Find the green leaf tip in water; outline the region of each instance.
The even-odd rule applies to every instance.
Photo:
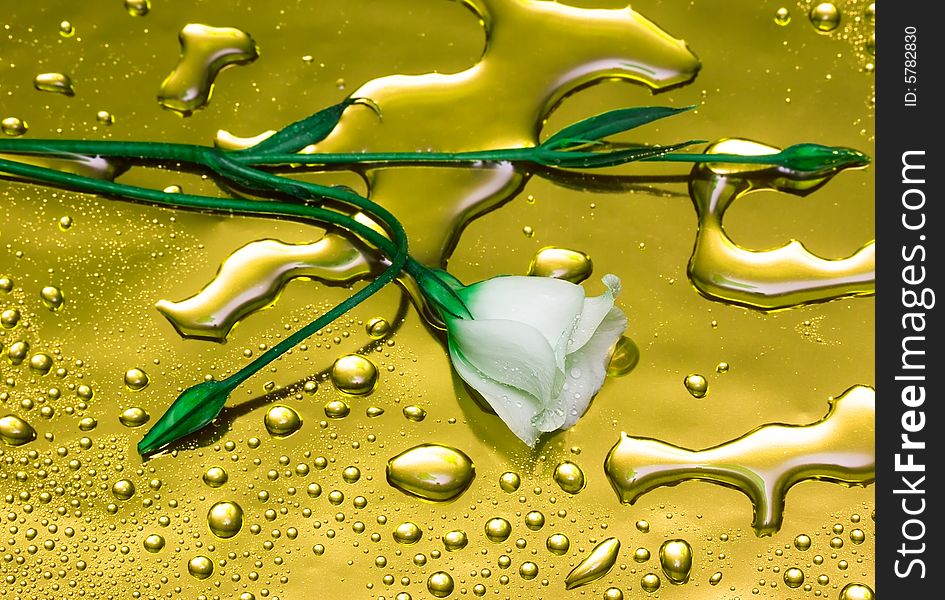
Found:
[[[546,148],[559,150],[575,146],[584,145],[597,142],[608,136],[627,131],[660,119],[693,109],[695,105],[681,108],[665,107],[638,107],[613,110],[590,117],[566,127],[550,137],[541,145]]]
[[[153,453],[174,441],[201,429],[213,421],[220,412],[233,388],[232,384],[225,381],[205,381],[184,391],[138,444],[138,453],[143,456]]]
[[[370,100],[350,97],[337,104],[328,107],[316,113],[287,126],[268,138],[245,151],[253,155],[275,153],[295,153],[310,145],[324,140],[336,126],[340,120],[345,109],[353,104],[364,103],[376,111],[376,106]]]
[[[833,147],[809,143],[804,143],[787,147],[779,153],[779,165],[790,170],[803,172],[813,177],[818,177],[831,172],[836,172],[846,169],[866,166],[871,162],[868,155],[854,149],[839,147]]]

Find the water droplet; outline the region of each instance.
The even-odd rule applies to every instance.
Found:
[[[59,219],[58,226],[61,231],[67,231],[74,225],[72,217],[68,216],[64,216]]]
[[[710,575],[709,582],[710,585],[717,585],[721,581],[722,577],[722,572],[718,571]]]
[[[522,230],[523,234],[527,237],[529,238],[533,237],[535,232],[533,228],[533,227],[527,225],[522,228]]]
[[[115,120],[114,116],[110,112],[103,110],[96,112],[96,118],[99,123],[109,126],[114,124]]]
[[[149,383],[149,377],[146,372],[139,368],[131,368],[125,372],[124,377],[125,386],[132,391],[139,391],[145,388]]]
[[[500,488],[507,493],[513,493],[519,489],[521,482],[520,476],[516,473],[512,472],[505,472],[500,476],[499,481]]]
[[[867,51],[871,55],[875,56],[875,33],[871,33],[866,42],[865,47]]]
[[[0,129],[6,136],[16,137],[24,135],[28,130],[29,127],[27,122],[17,117],[5,117],[0,123]]]
[[[202,555],[198,555],[191,559],[188,564],[188,571],[195,579],[202,580],[208,578],[213,572],[214,567],[211,559]]]
[[[7,309],[0,313],[0,325],[5,328],[10,329],[16,327],[20,320],[21,315],[18,309],[13,308]]]
[[[211,488],[218,488],[226,484],[228,480],[228,474],[222,467],[210,467],[204,474],[202,478],[204,483]]]
[[[505,519],[501,517],[495,517],[487,521],[484,528],[485,534],[488,539],[493,542],[503,542],[511,535],[512,529],[511,524]]]
[[[616,562],[620,547],[619,539],[611,537],[602,541],[569,573],[565,580],[567,590],[593,582],[607,574]]]
[[[622,590],[616,587],[611,587],[606,589],[604,593],[604,600],[624,600],[624,595]]]
[[[723,374],[728,372],[730,368],[730,365],[726,362],[722,361],[724,362],[719,362],[716,367],[716,372],[720,374]]]
[[[390,323],[386,320],[377,316],[369,321],[366,326],[366,333],[373,339],[380,339],[387,335],[390,331]]]
[[[659,555],[661,567],[664,573],[673,584],[684,584],[689,580],[692,564],[693,555],[691,546],[684,540],[677,539],[664,541],[660,548]]]
[[[526,580],[531,580],[535,578],[538,574],[539,570],[538,566],[534,562],[526,561],[520,566],[519,573],[522,578]]]
[[[175,68],[162,83],[158,95],[158,101],[163,107],[176,112],[183,116],[188,116],[207,105],[210,100],[216,78],[221,70],[232,65],[243,65],[253,62],[258,56],[258,50],[251,36],[242,30],[229,27],[213,27],[192,23],[184,26],[180,32],[181,55]]]
[[[446,446],[431,444],[424,444],[407,450],[389,460],[387,466],[387,480],[390,485],[406,493],[433,501],[443,501],[455,498],[467,489],[475,477],[475,467],[471,459],[462,451]]]
[[[64,304],[64,296],[59,288],[52,286],[47,286],[42,288],[40,295],[42,301],[45,307],[54,311],[59,309]]]
[[[322,492],[322,487],[317,483],[313,482],[308,485],[306,490],[308,495],[313,498],[316,498],[320,496]]]
[[[372,406],[366,409],[366,416],[373,418],[378,417],[384,414],[384,409],[380,407]]]
[[[790,567],[784,573],[783,578],[785,585],[792,589],[800,587],[804,582],[805,576],[802,570],[796,567]]]
[[[114,497],[125,502],[134,496],[136,489],[134,483],[127,479],[121,479],[114,483],[111,490]]]
[[[648,593],[652,593],[659,589],[661,583],[660,578],[656,574],[652,573],[648,573],[641,578],[641,588]]]
[[[804,534],[800,534],[794,538],[794,544],[795,548],[801,551],[805,551],[809,549],[812,542],[810,537]]]
[[[181,193],[184,191],[180,185],[173,184],[165,187],[162,191],[169,194]]]
[[[34,88],[40,91],[62,94],[68,96],[74,96],[75,93],[73,83],[70,77],[63,73],[44,73],[36,76],[33,82]]]
[[[294,433],[299,430],[302,424],[302,420],[298,413],[293,409],[287,406],[281,405],[276,405],[269,408],[266,413],[264,419],[264,424],[269,434],[275,437],[286,437]]]
[[[564,555],[570,550],[570,540],[564,533],[555,533],[548,537],[546,541],[546,547],[552,554],[559,555]]]
[[[610,352],[606,372],[609,377],[619,377],[627,375],[637,366],[640,356],[640,352],[638,347],[633,340],[626,336],[622,335],[614,345]]]
[[[427,589],[435,598],[444,598],[448,596],[453,592],[454,584],[452,577],[444,571],[439,571],[430,575],[427,581]]]
[[[123,411],[119,417],[121,424],[127,427],[138,427],[143,425],[149,421],[150,415],[143,408],[137,407],[129,407]]]
[[[857,583],[849,583],[842,588],[838,596],[838,600],[875,600],[875,593],[868,585]]]
[[[839,9],[832,3],[828,2],[824,2],[818,4],[811,9],[809,15],[810,21],[817,30],[821,32],[828,32],[832,31],[838,27],[841,19],[841,15]]]
[[[684,380],[684,384],[688,392],[695,398],[702,398],[706,396],[708,392],[708,383],[704,376],[697,374],[689,374]]]
[[[349,484],[357,482],[361,476],[361,472],[357,467],[353,466],[349,466],[343,470],[342,475],[343,480]]]
[[[47,374],[53,366],[53,360],[51,356],[43,353],[37,353],[30,358],[29,365],[32,370],[43,375]]]
[[[375,365],[369,359],[357,354],[351,354],[338,358],[334,363],[331,370],[331,379],[336,388],[341,392],[352,395],[363,395],[370,394],[376,386],[378,375]]]
[[[860,529],[855,529],[850,532],[850,538],[853,543],[857,545],[861,544],[865,541],[866,537],[865,533]]]
[[[7,356],[11,363],[15,365],[21,364],[28,354],[30,347],[28,342],[24,341],[17,341],[10,345],[7,351]]]
[[[0,418],[0,441],[9,446],[20,446],[29,442],[36,438],[36,432],[27,422],[17,416],[12,414],[8,414]]]
[[[88,386],[83,384],[77,387],[76,391],[76,395],[81,398],[88,400],[92,398],[94,394],[93,390]]]
[[[789,24],[791,20],[791,16],[789,11],[787,8],[781,7],[776,11],[775,15],[774,20],[776,24],[781,26],[785,26]]]
[[[328,418],[335,419],[345,418],[350,412],[350,408],[346,402],[339,400],[333,400],[326,403],[324,407],[325,414]]]
[[[405,522],[399,525],[398,525],[393,534],[394,539],[398,544],[410,545],[419,541],[422,537],[422,532],[418,526],[411,522]]]
[[[227,539],[233,537],[238,534],[242,527],[243,523],[243,510],[237,503],[230,501],[222,501],[214,504],[208,512],[207,520],[210,531],[219,538]]]
[[[64,20],[59,25],[59,32],[62,37],[67,38],[71,37],[75,35],[75,29],[71,22]]]
[[[644,547],[638,547],[634,553],[634,560],[639,563],[647,562],[650,559],[651,555],[650,551]]]
[[[145,539],[143,543],[145,549],[150,553],[158,553],[165,547],[165,539],[161,535],[155,534],[150,534]]]
[[[650,524],[645,520],[639,520],[634,524],[637,530],[643,533],[648,533],[650,530]]]
[[[590,277],[593,268],[591,258],[583,252],[557,247],[544,247],[537,252],[531,262],[528,269],[528,275],[557,278],[576,283],[580,283]]]
[[[417,405],[412,405],[404,407],[403,412],[404,415],[408,420],[416,422],[420,422],[424,420],[427,414],[425,410]]]
[[[79,420],[78,426],[81,431],[90,431],[94,429],[98,425],[97,420],[91,417],[85,417]]]
[[[875,2],[868,5],[865,11],[865,15],[869,23],[875,23],[876,10],[875,6]]]
[[[127,12],[132,16],[143,16],[149,13],[151,7],[150,0],[125,0],[124,5]]]
[[[461,530],[453,530],[443,535],[442,537],[445,549],[450,552],[462,549],[468,544],[468,539],[466,533]]]
[[[570,494],[576,494],[583,490],[586,484],[584,473],[578,465],[570,461],[564,461],[558,464],[554,472],[554,480],[562,490]]]
[[[525,523],[527,528],[534,531],[540,530],[545,525],[545,516],[539,511],[531,511],[525,515]]]

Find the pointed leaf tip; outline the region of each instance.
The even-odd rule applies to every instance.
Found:
[[[583,145],[612,135],[630,130],[654,121],[694,109],[696,105],[678,108],[672,107],[638,107],[618,109],[596,115],[573,124],[564,128],[546,140],[542,146],[551,149],[562,149],[577,145]]]
[[[219,413],[232,390],[231,386],[224,381],[206,381],[189,388],[182,393],[139,443],[137,447],[139,455],[151,454],[173,442],[209,425]]]

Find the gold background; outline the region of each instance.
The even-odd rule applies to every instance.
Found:
[[[653,491],[631,506],[619,504],[602,471],[603,459],[622,431],[696,449],[722,443],[767,422],[810,423],[825,415],[828,398],[855,384],[873,385],[873,300],[857,297],[767,314],[704,299],[685,279],[697,222],[683,182],[654,183],[657,193],[594,193],[562,188],[535,176],[516,200],[469,225],[448,265],[465,282],[525,271],[534,253],[547,244],[579,249],[593,256],[595,273],[585,287],[597,295],[603,273],[618,273],[625,286],[618,302],[631,320],[627,333],[641,349],[640,363],[628,376],[609,379],[578,425],[529,451],[496,417],[483,413],[454,380],[444,348],[392,285],[311,341],[307,352],[297,349],[233,394],[223,423],[197,446],[142,462],[134,447],[145,430],[124,428],[117,417],[128,405],[145,407],[154,421],[184,387],[246,364],[243,350],[274,343],[349,293],[309,281],[292,282],[272,308],[241,321],[225,345],[182,339],[153,306],[160,298],[179,300],[201,289],[232,250],[263,236],[295,243],[314,239],[312,229],[290,223],[170,211],[19,183],[0,183],[0,274],[13,278],[15,290],[0,294],[0,308],[18,307],[23,317],[17,330],[0,330],[0,343],[26,339],[70,372],[62,380],[0,360],[6,413],[19,414],[37,429],[37,441],[1,451],[0,494],[5,497],[0,592],[8,596],[236,598],[247,591],[257,598],[429,596],[424,582],[433,571],[448,570],[456,582],[455,598],[484,582],[488,597],[537,598],[599,597],[612,585],[641,598],[640,576],[660,570],[656,554],[663,539],[684,537],[695,550],[691,582],[677,587],[665,580],[655,596],[668,598],[835,597],[847,582],[873,583],[872,490],[807,481],[790,490],[782,531],[761,539],[751,531],[751,503],[735,490],[695,481]],[[285,124],[338,101],[369,79],[395,73],[455,72],[478,60],[484,33],[471,12],[447,0],[248,2],[154,0],[148,16],[131,18],[118,1],[97,1],[9,3],[0,17],[0,117],[17,116],[29,122],[28,136],[210,143],[219,127],[246,136]],[[656,142],[741,136],[780,146],[809,141],[873,152],[872,78],[862,40],[873,27],[862,20],[866,2],[838,3],[845,21],[829,36],[814,31],[803,3],[636,0],[632,7],[690,45],[704,66],[694,83],[654,97],[641,86],[615,82],[594,86],[568,98],[549,120],[546,132],[603,110],[634,105],[701,105],[698,110],[634,132],[634,140]],[[727,213],[726,230],[743,247],[762,250],[797,238],[823,257],[847,256],[873,237],[873,182],[871,169],[844,173],[808,198],[764,192],[742,201]],[[252,34],[262,52],[257,62],[221,72],[209,106],[186,119],[160,108],[154,96],[179,56],[177,33],[187,22],[238,27]],[[478,473],[472,487],[452,503],[434,504],[411,499],[385,483],[386,459],[424,441],[447,443],[472,456]],[[352,415],[320,428],[324,403],[342,396],[325,380],[315,394],[296,398],[297,382],[327,369],[336,357],[369,344],[363,324],[375,316],[393,317],[404,310],[397,332],[367,353],[382,373],[372,397],[351,399]],[[616,568],[594,584],[565,593],[563,578],[597,542],[613,535],[623,542]],[[305,421],[299,433],[281,441],[266,435],[261,398],[268,380]],[[236,500],[245,510],[244,530],[231,540],[216,539],[207,528],[206,511],[219,500]],[[189,174],[152,170],[124,177],[159,189],[174,183],[196,193],[218,193],[211,183]],[[581,464],[589,483],[576,497],[559,490],[550,475],[564,458]],[[32,77],[47,71],[69,72],[77,88],[73,98],[33,90]],[[430,558],[444,532],[463,528],[471,540],[464,550]],[[513,524],[512,538],[499,545],[486,540],[481,527],[495,515]],[[425,537],[412,547],[395,544],[390,533],[408,519],[421,526]],[[198,553],[214,558],[215,574],[201,582],[187,575],[187,561]],[[38,291],[48,284],[62,288],[67,304],[56,313],[43,308]],[[121,375],[132,366],[146,370],[152,383],[136,394],[124,387]],[[686,166],[627,165],[619,173],[686,175]],[[781,576],[792,565],[802,568],[814,591],[788,590]],[[544,549],[545,538],[558,530],[570,536],[571,552],[558,558]],[[695,400],[681,383],[690,372],[709,379],[709,396]],[[121,477],[134,481],[138,493],[128,502],[116,502],[109,489]],[[513,495],[500,490],[497,477],[508,469],[522,474],[523,486]],[[215,464],[230,473],[226,486],[212,490],[200,477]],[[527,511],[542,510],[548,522],[538,533],[524,528]],[[168,544],[156,555],[144,551],[143,539],[159,532]],[[326,456],[330,466],[301,477],[293,468]],[[407,404],[421,405],[429,415],[417,424],[400,412]],[[517,567],[528,559],[540,567],[536,580],[522,580]],[[352,463],[362,470],[361,481],[347,485],[339,473]],[[812,550],[798,553],[790,543],[801,532],[813,538]],[[82,411],[74,389],[84,383],[96,392]],[[845,526],[843,549],[828,547],[835,523]],[[856,525],[867,532],[867,543],[853,546],[846,535]],[[782,5],[792,12],[789,26],[776,26],[773,13]],[[84,415],[98,419],[97,429],[83,433],[76,424]],[[643,545],[653,554],[648,563],[634,563],[633,550]],[[325,492],[314,500],[304,493],[308,481],[319,482]],[[100,109],[117,119],[109,128],[94,119]],[[77,28],[71,39],[58,34],[63,19]],[[330,506],[327,492],[343,490],[344,504]],[[370,404],[387,410],[380,418],[363,416]],[[573,5],[617,7],[622,3],[600,0]],[[56,408],[50,420],[38,415],[44,403]],[[56,224],[67,214],[75,224],[64,232]],[[541,60],[531,55],[524,35],[521,60]],[[513,559],[507,571],[496,564],[502,553]],[[650,533],[636,531],[637,519],[650,521]],[[417,209],[434,200],[418,190]],[[357,494],[369,501],[363,510],[351,505]],[[732,365],[725,375],[714,372],[720,360]],[[416,553],[428,555],[425,567],[412,563]],[[724,573],[720,585],[707,584],[715,571]],[[58,400],[45,395],[50,386],[63,390]],[[258,450],[246,446],[253,435],[263,439]],[[37,500],[43,488],[53,494],[48,504]]]

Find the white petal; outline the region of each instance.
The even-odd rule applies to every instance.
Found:
[[[604,382],[609,351],[626,328],[627,320],[620,308],[613,307],[607,313],[590,339],[577,351],[567,356],[566,365],[566,381],[559,396],[550,403],[556,410],[546,410],[551,416],[536,421],[535,425],[544,431],[569,428],[574,425],[587,409],[592,398],[599,390]]]
[[[547,277],[501,276],[477,283],[459,291],[474,319],[502,319],[527,324],[542,333],[550,346],[555,349],[563,336],[571,333],[571,328],[583,309],[584,291],[582,287],[566,281]]]
[[[517,389],[499,383],[487,377],[467,362],[463,356],[454,352],[454,345],[450,343],[450,355],[453,366],[462,379],[482,395],[498,416],[518,438],[533,448],[541,432],[532,425],[532,420],[539,410],[540,404],[538,399]]]
[[[448,336],[451,352],[462,356],[468,364],[493,381],[515,388],[532,396],[540,403],[544,403],[550,398],[557,372],[554,351],[540,332],[527,324],[504,320],[476,320],[450,319],[447,324]],[[467,381],[472,386],[478,388],[474,382]]]
[[[567,352],[571,353],[579,349],[588,342],[598,329],[601,323],[614,305],[615,298],[619,294],[621,287],[620,279],[616,275],[608,274],[601,278],[607,289],[602,295],[585,299],[579,321],[569,339]]]

